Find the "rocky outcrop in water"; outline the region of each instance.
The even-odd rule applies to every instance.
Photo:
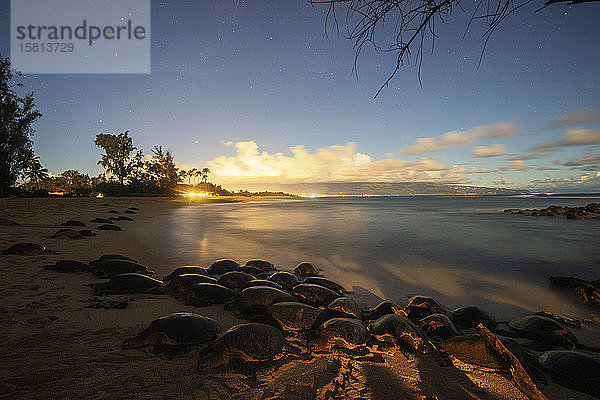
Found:
[[[528,216],[543,216],[560,217],[564,216],[568,219],[578,220],[591,219],[600,219],[600,203],[590,203],[583,207],[552,206],[540,209],[515,209],[517,208],[506,209],[502,212],[506,214],[518,214]]]

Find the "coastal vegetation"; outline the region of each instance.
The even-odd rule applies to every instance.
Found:
[[[22,84],[14,80],[14,75],[21,75],[11,70],[11,65],[8,58],[3,58],[0,54],[0,197],[9,196],[14,190],[14,186],[18,179],[28,171],[36,175],[33,180],[37,182],[40,178],[39,174],[43,169],[34,155],[32,147],[33,143],[31,137],[35,132],[31,125],[43,115],[37,109],[34,101],[33,92],[29,92],[25,96],[21,96],[13,89],[22,87]]]

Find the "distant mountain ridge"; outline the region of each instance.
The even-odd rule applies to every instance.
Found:
[[[254,191],[261,190],[278,191],[295,194],[347,195],[388,195],[392,196],[399,195],[499,195],[530,194],[530,191],[499,188],[482,187],[451,184],[425,183],[387,183],[365,182],[355,182],[351,183],[323,183],[271,184],[249,185],[243,189]]]

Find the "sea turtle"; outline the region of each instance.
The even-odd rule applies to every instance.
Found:
[[[573,277],[557,276],[550,276],[549,279],[551,283],[561,286],[572,287],[574,288],[578,286],[587,285],[593,282],[588,280]]]
[[[218,278],[217,283],[235,290],[240,290],[244,288],[246,283],[252,280],[254,280],[254,276],[243,272],[235,271],[225,273]]]
[[[83,237],[90,237],[97,236],[97,235],[93,230],[89,229],[78,230],[79,234]]]
[[[271,262],[264,260],[254,259],[256,260],[250,260],[245,263],[245,266],[249,266],[253,267],[258,268],[265,272],[269,272],[275,270],[274,266]]]
[[[123,221],[135,221],[130,217],[124,216],[120,216],[119,215],[118,220]]]
[[[363,315],[362,310],[353,298],[349,297],[339,297],[328,304],[327,308],[330,310],[341,314],[340,316],[352,318],[356,318],[361,320]]]
[[[448,317],[448,316],[441,314],[432,314],[424,318],[419,321],[420,328],[430,337],[436,338],[447,339],[460,335],[460,333]]]
[[[238,292],[229,288],[217,284],[209,283],[199,283],[191,286],[183,295],[183,299],[186,304],[203,307],[213,304],[223,304],[238,296]]]
[[[275,272],[269,276],[268,280],[275,282],[282,286],[284,289],[289,290],[296,286],[299,282],[298,278],[294,274],[287,272],[283,271]]]
[[[324,307],[340,296],[338,293],[331,290],[322,286],[314,284],[303,284],[298,285],[293,288],[292,293],[303,301],[315,306],[320,306]]]
[[[126,273],[137,273],[147,275],[155,273],[145,266],[136,262],[124,259],[113,258],[103,260],[97,260],[98,262],[93,265],[90,269],[95,276],[102,278],[108,278],[115,275]]]
[[[502,360],[491,346],[487,342],[484,338],[477,334],[471,334],[467,335],[462,335],[443,341],[438,344],[438,348],[450,356],[454,362],[463,363],[478,369],[492,371],[501,371],[509,369],[507,363]],[[507,338],[499,338],[501,341],[517,358],[520,357],[520,345],[514,340]]]
[[[47,248],[39,244],[33,243],[26,242],[22,243],[19,243],[12,246],[2,252],[3,255],[13,255],[40,254],[47,253],[51,252]]]
[[[370,320],[374,320],[378,319],[383,316],[389,314],[395,314],[407,317],[407,314],[402,307],[388,300],[384,300],[375,306],[375,307],[364,310],[363,313],[364,318]]]
[[[132,210],[127,209],[127,210],[124,211],[124,213],[129,214],[136,214],[136,212]]]
[[[115,221],[119,221],[120,219],[121,218],[116,216],[113,216],[109,217],[109,221],[110,220],[114,222]]]
[[[120,213],[119,211],[112,209],[108,211],[107,212],[107,213],[111,213],[115,214]]]
[[[238,268],[238,271],[246,273],[254,276],[255,277],[265,272],[261,269],[256,267],[244,265]]]
[[[201,351],[197,369],[201,370],[226,364],[233,360],[258,363],[272,361],[282,352],[285,343],[281,331],[273,326],[257,323],[247,323],[234,326],[228,330],[214,342]]]
[[[109,224],[113,224],[113,221],[106,218],[96,218],[90,221],[90,222],[94,223]]]
[[[89,270],[90,266],[80,261],[70,260],[59,260],[53,265],[49,265],[44,267],[44,269],[59,272],[74,272],[85,271]]]
[[[578,340],[574,334],[560,323],[550,318],[537,315],[529,315],[510,322],[509,326],[525,336],[539,342],[540,345],[547,348],[556,345],[570,349],[580,345]]]
[[[414,323],[404,316],[395,314],[387,314],[370,323],[367,327],[368,332],[374,336],[378,340],[386,343],[390,343],[404,349],[411,351],[415,350],[428,353],[433,348],[426,338],[422,334]]]
[[[239,264],[235,261],[226,259],[216,260],[208,269],[207,272],[212,275],[221,275],[225,273],[237,270],[239,268]]]
[[[100,230],[107,230],[116,231],[120,231],[122,230],[120,226],[115,225],[111,224],[104,224],[99,226],[95,229]]]
[[[129,207],[126,209],[131,210],[137,211],[140,209],[136,207]]]
[[[360,320],[349,318],[334,318],[324,322],[319,328],[318,338],[308,346],[315,350],[323,350],[327,351],[334,347],[339,347],[347,349],[352,349],[366,344],[371,337]]]
[[[317,308],[303,303],[295,302],[279,302],[272,305],[267,309],[267,313],[285,330],[297,331],[313,329],[320,321],[324,317],[324,312]]]
[[[302,282],[308,284],[314,284],[322,286],[334,291],[341,295],[345,295],[347,293],[345,289],[339,284],[333,281],[320,277],[308,277]]]
[[[69,220],[65,222],[60,225],[67,226],[73,226],[86,227],[86,225],[84,222],[76,220]]]
[[[283,287],[277,283],[268,280],[258,279],[254,279],[246,283],[245,287],[258,286],[266,286],[275,288],[283,291]]]
[[[255,275],[256,280],[257,279],[264,280],[268,280],[272,273],[273,272],[262,272],[259,274]]]
[[[167,281],[179,275],[189,274],[193,274],[208,275],[207,269],[202,267],[196,266],[183,266],[177,268],[171,272],[172,273],[168,275],[163,278],[163,281]]]
[[[148,293],[160,294],[164,292],[164,285],[162,281],[149,277],[150,276],[134,273],[126,273],[112,276],[109,281],[90,285],[94,288],[94,295],[119,294],[125,294]]]
[[[98,259],[92,261],[91,260],[89,264],[93,266],[98,265],[107,261],[107,260],[118,259],[126,260],[131,261],[137,263],[139,263],[139,261],[129,257],[123,255],[117,254],[103,254],[105,255],[101,255]]]
[[[216,284],[217,280],[211,277],[205,275],[197,274],[184,274],[180,275],[177,275],[170,279],[166,285],[166,289],[168,293],[177,297],[184,294],[192,285],[199,283],[211,283]]]
[[[434,299],[430,297],[426,296],[417,295],[410,298],[407,304],[404,308],[409,318],[421,319],[422,318],[432,314],[447,314],[447,310],[438,302]]]
[[[160,350],[166,346],[186,347],[200,345],[216,339],[221,332],[221,329],[217,321],[211,318],[192,313],[181,312],[167,315],[152,321],[148,327],[133,337],[123,340],[122,349],[134,349],[151,346],[156,350]]]
[[[497,325],[496,320],[489,314],[485,311],[475,306],[467,306],[456,309],[450,313],[450,317],[457,327],[463,329],[474,328],[479,323],[481,323],[488,328],[493,330]]]
[[[245,289],[241,292],[240,296],[225,304],[223,309],[230,311],[236,311],[244,315],[248,315],[266,312],[267,308],[274,303],[288,301],[298,301],[295,297],[284,291],[270,287],[262,286],[253,286]]]
[[[544,311],[539,311],[532,314],[546,317],[554,320],[562,324],[563,324],[578,328],[581,328],[582,324],[581,320],[578,320],[574,319],[561,315],[552,312]]]
[[[64,228],[59,230],[51,237],[55,238],[64,239],[82,239],[83,237],[78,231],[70,228]]]
[[[307,262],[300,262],[294,269],[294,273],[297,275],[301,277],[314,276],[318,275],[318,271],[311,263]]]
[[[585,353],[574,351],[562,351],[548,351],[540,355],[538,359],[542,368],[551,374],[551,378],[559,384],[566,387],[586,393],[600,399],[600,358],[594,357]]]

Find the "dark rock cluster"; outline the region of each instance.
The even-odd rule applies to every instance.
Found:
[[[546,216],[559,217],[564,216],[568,219],[580,220],[589,219],[600,219],[600,203],[590,203],[583,207],[552,206],[540,209],[505,209],[504,214],[517,214],[529,216]]]

